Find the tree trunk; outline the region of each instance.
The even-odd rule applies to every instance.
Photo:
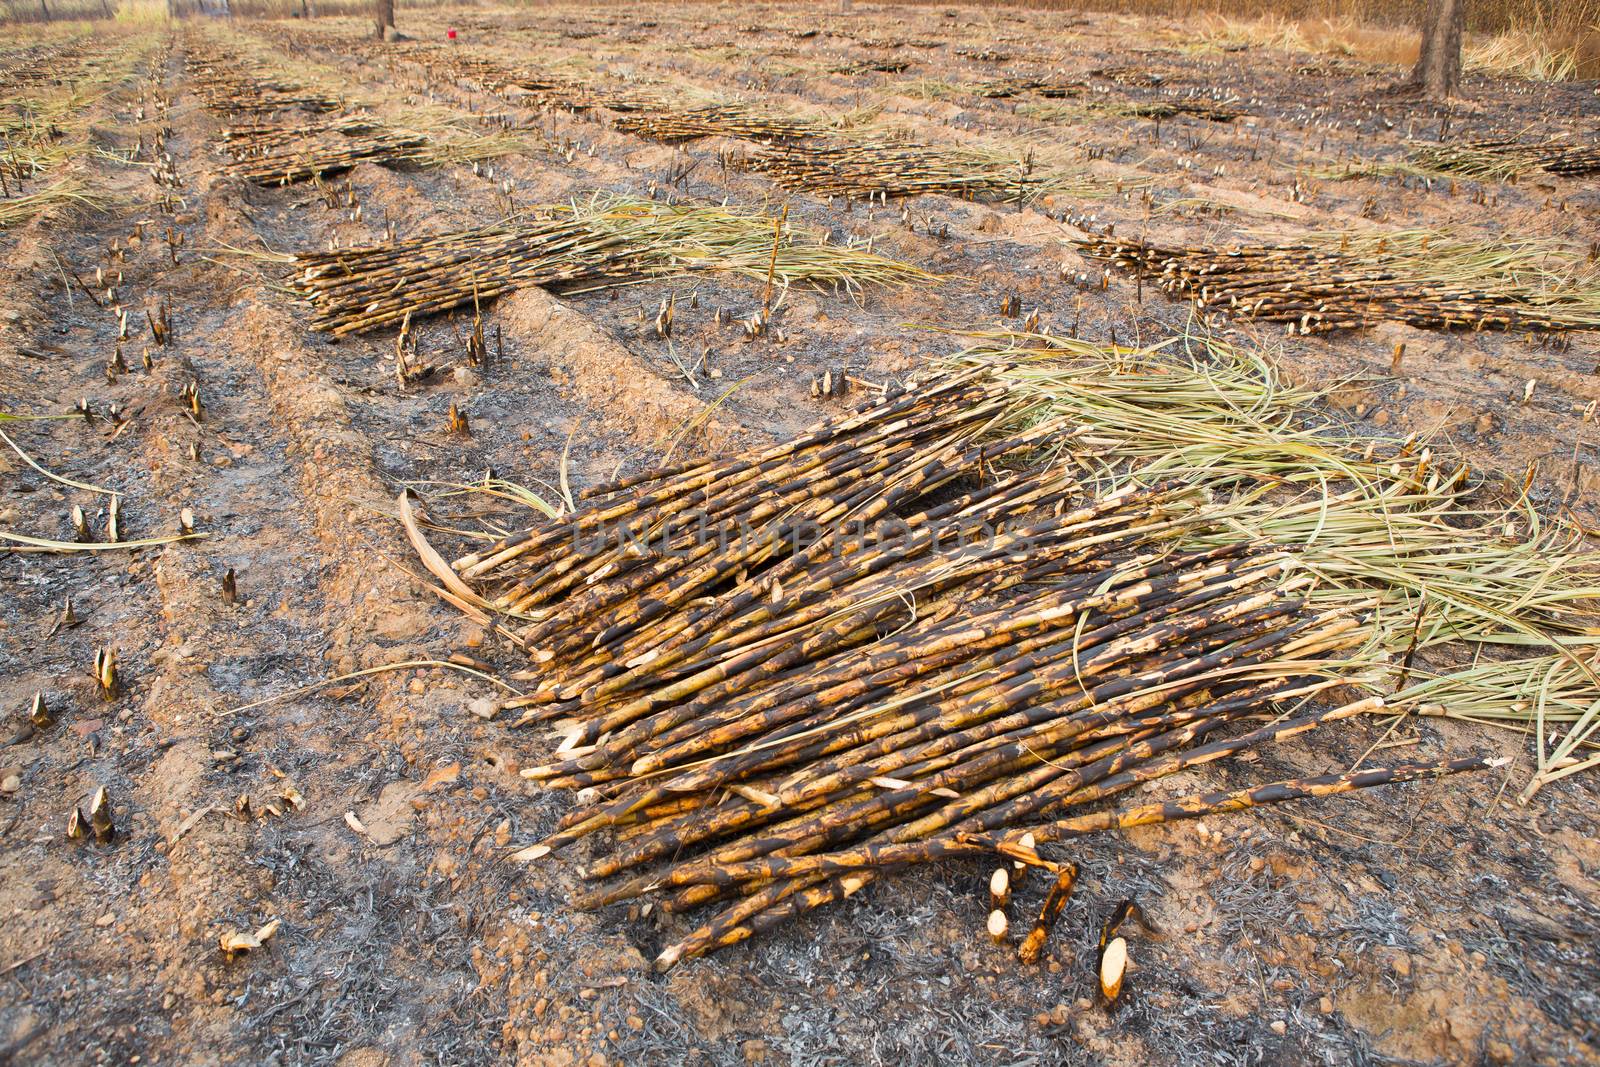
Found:
[[[386,30],[394,27],[394,11],[395,5],[394,0],[376,0],[376,35],[379,40],[384,39]]]
[[[1444,98],[1455,95],[1459,87],[1462,70],[1462,40],[1464,28],[1465,0],[1430,0],[1421,28],[1421,43],[1419,57],[1410,77],[1409,84],[1431,97]]]

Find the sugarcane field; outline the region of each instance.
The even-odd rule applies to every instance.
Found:
[[[586,4],[529,0],[7,0],[0,27],[0,1065],[58,1065],[1291,1065],[1600,1064],[1600,6],[1593,0],[1277,0]]]

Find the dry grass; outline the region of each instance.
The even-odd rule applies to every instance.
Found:
[[[106,0],[48,0],[43,5],[36,0],[6,0],[0,7],[0,23],[45,23],[58,24],[110,18],[114,16],[115,6]]]
[[[1582,77],[1595,77],[1600,71],[1600,20],[1585,33],[1548,30],[1538,23],[1531,27],[1515,26],[1493,36],[1469,41],[1464,50],[1463,60],[1467,70],[1547,81],[1568,81]]]
[[[999,362],[1015,396],[1035,403],[1039,420],[1067,419],[1080,430],[1059,446],[1102,491],[1136,481],[1146,485],[1179,482],[1208,489],[1231,536],[1264,537],[1290,551],[1317,580],[1310,599],[1321,607],[1366,612],[1372,644],[1352,659],[1370,665],[1386,658],[1395,665],[1382,686],[1404,690],[1394,703],[1402,709],[1503,724],[1532,734],[1537,770],[1522,796],[1577,770],[1600,764],[1600,683],[1593,651],[1600,638],[1600,574],[1577,529],[1550,521],[1497,481],[1474,483],[1464,465],[1413,440],[1353,439],[1319,410],[1319,393],[1286,384],[1267,355],[1233,348],[1207,335],[1190,335],[1142,348],[1107,347],[1070,338],[1002,332],[966,335],[977,344],[954,358],[967,366]],[[1409,670],[1411,652],[1426,650],[1439,666]]]
[[[102,208],[111,200],[79,174],[66,173],[70,166],[92,157],[123,162],[118,156],[95,147],[89,133],[95,106],[111,94],[125,90],[154,45],[155,36],[141,31],[117,36],[97,53],[60,62],[72,75],[58,82],[30,84],[0,102],[0,162],[7,176],[0,193],[0,230],[13,227],[53,208]]]
[[[1226,49],[1245,47],[1271,48],[1293,52],[1347,57],[1373,63],[1408,65],[1415,62],[1418,44],[1408,35],[1394,33],[1391,29],[1349,18],[1326,18],[1298,21],[1272,15],[1256,19],[1240,19],[1221,14],[1210,14],[1200,20],[1200,35],[1189,39],[1200,45]]]
[[[108,197],[90,190],[80,178],[68,177],[29,194],[0,200],[0,232],[30,220],[41,213],[54,209],[100,210],[112,203]]]
[[[177,0],[170,8],[166,0],[46,0],[42,6],[38,0],[0,0],[0,24],[62,24],[111,20],[139,23],[165,22],[175,13],[181,17],[199,13],[198,0]],[[372,0],[233,0],[231,7],[235,17],[270,19],[346,17],[371,18]],[[397,11],[445,6],[442,0],[397,0]]]
[[[1201,21],[1208,43],[1274,47],[1295,51],[1349,56],[1369,61],[1404,65],[1415,61],[1417,44],[1414,32],[1394,32],[1417,26],[1425,6],[1423,0],[1383,3],[1373,0],[1185,0],[1173,4],[1159,0],[983,0],[978,7],[1017,7],[1071,11],[1094,10]],[[1600,78],[1600,0],[1574,0],[1554,5],[1545,0],[1482,0],[1468,5],[1468,38],[1465,59],[1468,70],[1548,80]],[[893,0],[914,5],[932,0]]]

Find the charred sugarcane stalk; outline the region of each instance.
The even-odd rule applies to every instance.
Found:
[[[1030,965],[1038,962],[1049,935],[1068,900],[1077,881],[1078,871],[1076,865],[1068,864],[1063,867],[1047,894],[1035,923],[1018,951],[1019,962]]]
[[[579,904],[594,907],[651,895],[670,913],[716,905],[711,917],[661,954],[659,967],[746,939],[804,912],[850,896],[896,867],[985,853],[1053,868],[1017,835],[1054,842],[1084,819],[1105,830],[1124,825],[1103,806],[1146,783],[1382,707],[1376,698],[1325,708],[1302,705],[1342,681],[1344,657],[1366,639],[1356,617],[1307,605],[1310,577],[1274,545],[1232,540],[1202,551],[1178,549],[1175,539],[1217,526],[1212,504],[1185,488],[1160,484],[1095,494],[1060,467],[1011,476],[1005,467],[1073,429],[1026,419],[981,368],[911,383],[783,443],[730,455],[671,463],[595,488],[575,513],[540,523],[447,563],[411,530],[428,567],[459,601],[493,613],[530,658],[523,723],[551,721],[561,742],[553,759],[522,772],[553,787],[579,789],[579,804],[544,841],[522,851],[530,860],[582,839],[599,842]],[[1209,811],[1420,776],[1406,768],[1334,783],[1284,783],[1242,800],[1230,795],[1198,802]],[[1068,891],[1060,878],[1023,953],[1035,957]],[[989,899],[990,936],[1008,938],[1009,870]],[[1241,732],[1240,723],[1288,708],[1294,716]],[[968,520],[985,529],[979,538],[948,538],[948,529]],[[1138,813],[1127,826],[1177,815]]]

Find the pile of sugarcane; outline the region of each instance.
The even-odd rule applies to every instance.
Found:
[[[1039,80],[1026,78],[999,78],[971,84],[968,88],[974,95],[988,99],[1007,99],[1032,90],[1043,83]]]
[[[389,164],[425,158],[430,141],[419,134],[389,129],[368,121],[348,120],[304,128],[256,126],[229,130],[234,136],[227,143],[232,160],[222,168],[226,174],[261,185],[284,185],[346,170],[364,162]]]
[[[242,159],[282,149],[306,139],[333,133],[348,135],[369,133],[380,128],[373,120],[351,116],[294,124],[255,120],[245,123],[223,126],[219,131],[223,149],[232,159]]]
[[[431,50],[418,57],[431,73],[449,81],[461,83],[482,91],[498,93],[508,86],[517,85],[526,76],[485,58],[462,53],[459,49],[451,48],[446,55]]]
[[[60,83],[71,79],[74,73],[73,67],[82,57],[88,43],[87,39],[79,41],[37,45],[21,50],[16,62],[0,73],[0,90],[7,96],[41,85]]]
[[[287,111],[301,111],[316,114],[338,110],[344,105],[339,99],[282,77],[276,72],[267,70],[247,56],[199,39],[190,39],[186,47],[191,90],[209,112],[225,116],[249,116],[260,121]]]
[[[1162,73],[1142,67],[1126,66],[1108,66],[1093,69],[1087,72],[1092,76],[1104,79],[1120,85],[1146,88],[1160,86],[1166,79]]]
[[[866,60],[843,63],[828,68],[828,73],[847,75],[854,75],[870,73],[902,73],[910,68],[911,62],[904,60]]]
[[[1562,175],[1580,175],[1600,173],[1600,146],[1582,145],[1556,140],[1530,144],[1513,138],[1444,144],[1423,144],[1413,146],[1407,157],[1408,162],[1432,170],[1459,173],[1470,177],[1507,180],[1534,169]]]
[[[612,80],[584,79],[571,76],[506,70],[501,73],[496,86],[491,91],[504,94],[513,89],[542,106],[579,112],[602,108],[622,113],[671,109],[672,101],[652,83],[635,80]]]
[[[1556,276],[1554,271],[1499,265],[1494,249],[1462,246],[1399,235],[1392,240],[1380,234],[1344,238],[1337,245],[1322,241],[1294,245],[1170,248],[1135,240],[1102,236],[1076,242],[1084,254],[1156,281],[1168,294],[1189,296],[1203,312],[1239,315],[1289,324],[1291,333],[1310,334],[1360,328],[1387,320],[1430,329],[1549,331],[1600,329],[1600,286],[1593,277]]]
[[[1003,78],[973,84],[970,89],[976,96],[992,99],[1004,99],[1030,92],[1048,98],[1064,98],[1077,95],[1087,88],[1086,84],[1080,81],[1021,78]]]
[[[523,286],[556,287],[568,292],[596,289],[649,277],[712,269],[778,281],[853,287],[861,283],[896,284],[933,279],[928,273],[850,246],[827,243],[821,236],[783,227],[767,216],[713,207],[674,205],[623,197],[597,197],[586,204],[543,209],[554,217],[348,249],[308,252],[294,256],[289,286],[314,306],[314,327],[340,336],[487,301]]]
[[[940,374],[771,448],[660,467],[598,487],[583,507],[445,565],[403,509],[420,554],[459,607],[504,618],[503,630],[534,659],[537,691],[510,704],[525,711],[518,723],[553,722],[564,739],[553,762],[523,771],[553,787],[579,788],[581,803],[529,857],[587,838],[598,843],[585,877],[608,880],[580,900],[593,907],[658,893],[671,912],[716,903],[720,912],[659,956],[659,967],[737,942],[808,909],[844,898],[894,867],[1010,847],[1030,828],[1037,840],[1483,765],[1472,760],[1174,803],[1160,813],[1101,811],[1100,804],[1147,782],[1380,706],[1376,699],[1307,711],[1304,700],[1337,685],[1345,654],[1365,640],[1355,617],[1306,608],[1307,578],[1271,544],[1237,540],[1196,552],[1175,549],[1172,537],[1213,523],[1203,493],[1177,485],[1131,486],[1096,497],[1059,465],[1011,475],[1015,459],[1057,447],[1071,424],[1026,420],[992,365]],[[1260,712],[1284,717],[1249,729],[1244,721]]]
[[[267,116],[293,110],[308,112],[315,114],[337,110],[343,105],[340,100],[327,94],[278,79],[241,74],[208,66],[199,66],[195,70],[191,88],[206,109],[216,114],[228,116]]]
[[[1126,106],[1127,113],[1139,117],[1155,119],[1165,119],[1181,115],[1217,122],[1231,122],[1247,113],[1243,109],[1225,102],[1190,96],[1178,98],[1165,98],[1152,101],[1132,103]]]
[[[823,127],[816,122],[773,114],[742,103],[715,103],[696,107],[625,115],[614,122],[617,129],[666,142],[680,142],[708,136],[724,136],[768,141],[810,137],[823,132]]]
[[[932,145],[900,139],[815,138],[793,143],[767,146],[734,162],[743,169],[766,174],[785,187],[829,197],[864,200],[936,193],[972,199],[1027,200],[1051,187],[1047,178],[1034,172],[1031,160],[993,151]]]
[[[669,98],[657,89],[646,87],[610,87],[573,81],[563,86],[549,85],[545,88],[529,90],[538,98],[549,105],[562,107],[575,112],[601,108],[624,114],[663,110],[672,107]],[[522,83],[518,87],[528,90],[528,83]]]
[[[364,247],[296,254],[289,285],[316,309],[312,327],[339,336],[371,329],[492,299],[524,286],[599,285],[643,276],[660,269],[655,260],[622,236],[596,230],[582,221],[568,219],[489,227]]]

